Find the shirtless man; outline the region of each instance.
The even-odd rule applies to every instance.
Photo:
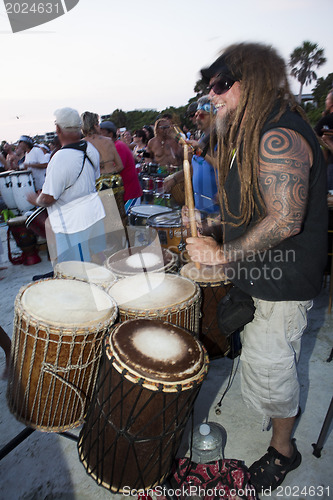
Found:
[[[162,166],[166,166],[173,165],[178,166],[182,165],[183,157],[183,151],[182,147],[172,135],[171,130],[171,125],[169,119],[161,118],[155,122],[155,137],[149,140],[147,147],[147,151],[150,155],[151,160]]]

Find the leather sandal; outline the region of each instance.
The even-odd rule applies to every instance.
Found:
[[[292,445],[294,449],[293,455],[289,458],[279,453],[274,447],[270,446],[269,447],[266,454],[249,467],[249,471],[251,475],[251,482],[256,489],[258,493],[262,490],[269,488],[273,491],[283,482],[287,473],[297,468],[301,463],[302,459],[301,455],[296,446],[295,439],[292,439]]]

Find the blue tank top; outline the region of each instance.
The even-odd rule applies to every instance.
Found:
[[[211,165],[201,156],[194,155],[192,158],[192,166],[193,170],[192,179],[193,189],[195,208],[203,212],[214,213],[221,211],[217,199],[217,187],[214,167]]]

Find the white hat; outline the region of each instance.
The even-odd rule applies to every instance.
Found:
[[[76,129],[80,129],[82,125],[82,122],[79,114],[77,110],[67,107],[56,110],[54,114],[56,118],[55,124],[64,129],[71,128]]]

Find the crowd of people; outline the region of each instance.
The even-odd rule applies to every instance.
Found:
[[[50,145],[49,153],[26,136],[22,136],[14,149],[7,144],[3,145],[0,161],[5,169],[29,168],[33,172],[37,192],[28,198],[34,205],[47,207],[52,228],[56,236],[58,259],[89,260],[92,252],[98,252],[103,246],[103,222],[105,211],[97,193],[98,189],[119,189],[118,209],[124,222],[131,206],[139,201],[142,193],[135,164],[145,159],[160,165],[172,165],[179,168],[164,179],[164,190],[168,191],[183,179],[184,141],[189,145],[194,199],[199,226],[211,214],[222,228],[221,237],[203,232],[188,238],[186,248],[191,260],[202,265],[219,266],[230,281],[252,298],[255,309],[254,318],[241,329],[241,370],[242,393],[245,403],[252,406],[262,415],[266,427],[272,424],[272,435],[267,452],[249,468],[252,482],[257,489],[275,488],[282,483],[287,473],[301,465],[301,456],[293,436],[295,420],[299,414],[299,385],[296,369],[307,313],[320,290],[327,257],[327,176],[333,190],[332,172],[333,90],[328,94],[324,116],[314,129],[310,126],[302,109],[297,105],[289,87],[285,63],[273,48],[262,44],[242,43],[230,46],[208,67],[201,70],[202,78],[207,84],[207,94],[188,106],[187,113],[193,124],[193,131],[183,127],[182,142],[174,134],[172,117],[163,115],[150,127],[135,131],[120,130],[110,121],[99,122],[97,114],[86,112],[80,116],[76,109],[66,108],[56,111],[56,132],[61,148],[54,154],[56,146]],[[325,156],[318,137],[326,142]],[[85,247],[86,242],[94,243],[93,247]],[[183,218],[189,218],[184,209]]]

